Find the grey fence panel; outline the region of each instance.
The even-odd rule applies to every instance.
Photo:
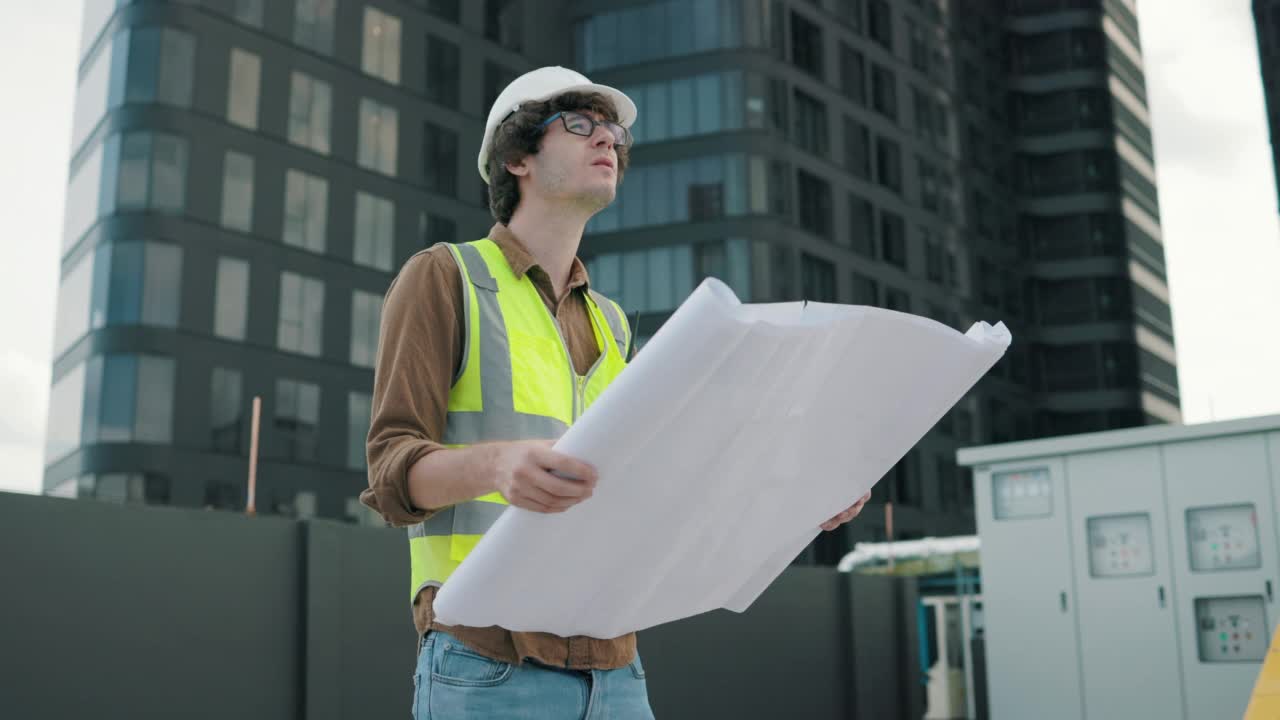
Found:
[[[135,507],[0,493],[0,714],[7,718],[100,717],[281,719],[297,717],[299,702],[300,581],[298,567],[300,539],[297,523],[283,519],[246,517],[222,512]]]

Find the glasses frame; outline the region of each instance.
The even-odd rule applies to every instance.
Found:
[[[633,143],[633,137],[629,129],[618,123],[608,120],[598,121],[588,115],[573,111],[561,111],[552,115],[540,124],[538,128],[545,128],[557,119],[561,120],[566,132],[583,137],[591,137],[594,133],[596,127],[604,127],[614,138],[614,146],[619,147],[630,147]],[[567,116],[571,115],[581,117],[591,124],[591,130],[584,134],[573,130],[569,127]],[[619,139],[619,130],[621,134],[621,139]],[[617,132],[612,128],[618,128]]]

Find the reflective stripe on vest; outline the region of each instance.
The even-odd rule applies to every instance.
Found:
[[[463,279],[464,319],[462,362],[450,391],[443,443],[452,447],[492,441],[558,438],[626,366],[625,357],[631,333],[620,305],[591,290],[585,298],[601,356],[585,377],[577,376],[559,327],[529,277],[516,278],[497,245],[486,239],[449,247]],[[411,601],[425,585],[442,585],[506,508],[508,502],[496,492],[444,509],[409,530],[411,565]]]

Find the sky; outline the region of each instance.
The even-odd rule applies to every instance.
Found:
[[[1248,0],[1139,0],[1138,5],[1177,349],[1184,420],[1189,423],[1280,413],[1280,334],[1271,313],[1280,312],[1280,223],[1253,24]],[[81,0],[27,0],[0,3],[0,86],[5,92],[5,112],[0,113],[0,324],[0,491],[38,492],[41,477],[62,222],[79,39]]]

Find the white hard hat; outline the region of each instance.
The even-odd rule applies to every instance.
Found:
[[[512,81],[496,99],[489,113],[478,158],[478,169],[485,182],[489,182],[487,165],[494,134],[500,123],[524,103],[546,101],[567,92],[594,92],[602,94],[611,101],[618,116],[618,122],[625,127],[631,127],[637,116],[636,106],[628,96],[614,88],[593,83],[583,75],[570,69],[558,66],[547,66],[528,72]]]

